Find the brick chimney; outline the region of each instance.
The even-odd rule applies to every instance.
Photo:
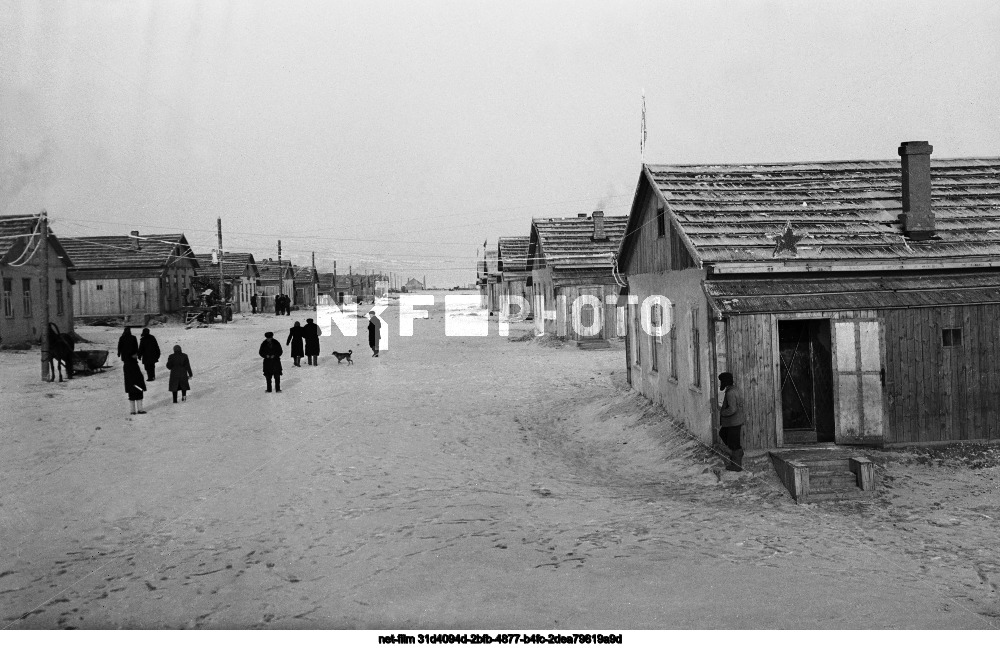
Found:
[[[585,213],[578,213],[578,218],[586,218],[587,216],[587,214]]]
[[[134,230],[129,233],[132,239],[132,245],[134,250],[140,250],[140,245],[139,232],[138,230]]]
[[[913,240],[924,240],[934,237],[936,228],[934,216],[931,207],[931,188],[930,157],[933,147],[925,141],[902,142],[897,152],[901,157],[902,189],[902,212],[900,218],[905,236]]]
[[[596,241],[601,240],[608,240],[604,227],[604,211],[593,211],[592,217],[594,225],[594,231],[592,239]]]

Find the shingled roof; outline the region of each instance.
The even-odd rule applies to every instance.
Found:
[[[0,264],[7,264],[18,260],[29,243],[36,240],[40,231],[40,215],[22,215],[0,216]],[[53,234],[50,227],[48,239],[50,244],[57,254],[69,268],[73,266],[72,260],[67,253],[57,237]]]
[[[317,270],[311,266],[292,266],[294,271],[294,278],[296,282],[309,283],[309,284],[318,283],[319,279]]]
[[[526,236],[519,236],[517,237],[500,237],[498,240],[498,260],[503,272],[524,272],[527,268],[527,258],[530,237]]]
[[[533,219],[527,263],[527,269],[546,267],[564,270],[587,269],[612,269],[614,256],[617,252],[626,228],[628,216],[603,216],[605,239],[594,239],[595,224],[592,216],[572,218],[559,218]]]
[[[1000,158],[937,159],[931,158],[931,204],[937,236],[925,241],[907,240],[902,227],[901,167],[900,160],[721,165],[644,165],[643,177],[662,198],[696,264],[743,265],[742,272],[777,264],[787,269],[809,270],[808,266],[861,265],[900,269],[924,263],[950,261],[956,266],[984,265],[1000,253]],[[634,209],[621,253],[625,263],[643,215]],[[776,245],[782,234],[789,245]]]
[[[227,277],[242,277],[248,266],[259,275],[259,271],[256,270],[256,263],[251,253],[224,251],[223,256],[223,274]],[[217,277],[218,269],[218,264],[212,260],[212,254],[196,254],[195,256],[204,274]]]
[[[266,259],[257,263],[257,266],[261,281],[276,281],[285,278],[285,274],[292,268],[292,263],[288,260],[281,260],[279,265],[278,260]]]
[[[63,239],[63,245],[77,269],[84,272],[104,270],[147,270],[151,272],[161,271],[180,257],[189,257],[197,268],[197,263],[183,234],[160,234],[148,236],[116,236],[72,237]]]

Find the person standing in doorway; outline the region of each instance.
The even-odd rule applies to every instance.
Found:
[[[320,353],[320,337],[321,331],[319,326],[314,323],[313,319],[308,318],[307,323],[303,328],[304,349],[308,364],[314,366],[318,365],[318,356]]]
[[[379,357],[379,352],[380,340],[381,336],[380,331],[381,327],[381,323],[374,310],[369,312],[370,320],[368,325],[369,345],[373,352],[373,357]]]
[[[256,292],[250,296],[249,300],[252,310],[252,314],[257,314],[257,297]]]
[[[304,332],[299,322],[296,321],[290,331],[285,345],[291,345],[291,357],[293,358],[294,366],[301,366],[300,361],[304,354],[303,345]]]
[[[131,414],[143,414],[147,413],[143,409],[143,399],[146,386],[139,364],[137,352],[123,358],[123,374],[125,390],[128,396]]]
[[[169,383],[169,391],[171,391],[173,396],[173,402],[177,404],[177,392],[180,391],[182,395],[182,401],[186,401],[186,392],[190,389],[189,378],[193,376],[188,356],[182,352],[180,345],[173,346],[173,353],[167,358],[166,367],[170,372]]]
[[[148,381],[155,381],[155,366],[160,357],[161,353],[157,340],[150,332],[149,328],[143,328],[138,344],[138,356],[146,371]]]
[[[736,387],[733,375],[727,371],[718,376],[720,383],[720,391],[724,391],[724,397],[720,413],[720,438],[730,450],[730,459],[726,466],[726,470],[737,471],[742,471],[742,461],[744,453],[741,442],[741,431],[746,419],[741,391]]]
[[[274,382],[274,391],[280,393],[280,378],[282,371],[280,357],[284,351],[279,341],[274,339],[272,332],[267,332],[259,350],[259,354],[263,359],[263,373],[265,377],[267,386],[265,392],[272,392],[272,377]]]

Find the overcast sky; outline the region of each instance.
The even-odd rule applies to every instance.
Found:
[[[281,238],[284,258],[305,265],[314,250],[320,269],[360,267],[422,277],[441,287],[474,281],[476,254],[500,235],[528,235],[531,217],[569,216],[602,208],[609,214],[626,214],[640,171],[639,146],[641,95],[645,88],[648,127],[647,162],[662,163],[890,159],[903,140],[930,140],[936,157],[1000,156],[1000,2],[840,1],[612,2],[266,1],[0,0],[0,214],[48,211],[57,236],[184,232],[198,253],[214,248],[216,218],[223,218],[224,248],[274,258]]]

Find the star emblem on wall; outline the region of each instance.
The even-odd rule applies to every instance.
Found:
[[[778,256],[779,254],[787,252],[794,256],[797,256],[797,244],[806,236],[794,234],[790,221],[786,221],[785,230],[780,234],[770,236],[775,242],[775,247],[772,256]]]

